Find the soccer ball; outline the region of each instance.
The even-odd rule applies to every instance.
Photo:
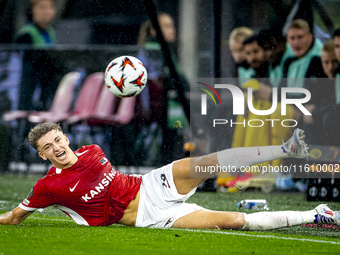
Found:
[[[105,83],[110,91],[115,95],[122,98],[136,96],[145,88],[147,80],[147,72],[145,67],[141,61],[134,57],[130,56],[123,56],[116,58],[108,64],[105,73]]]

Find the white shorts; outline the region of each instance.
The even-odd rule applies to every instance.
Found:
[[[185,195],[181,195],[178,193],[174,183],[172,171],[173,163],[154,170],[143,176],[140,191],[140,200],[135,225],[137,227],[162,228],[170,228],[176,220],[190,213],[203,209],[205,209],[195,204],[184,203],[188,198],[195,193],[196,189],[195,188]]]

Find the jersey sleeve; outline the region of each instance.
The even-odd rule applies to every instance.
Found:
[[[46,186],[43,181],[43,180],[40,179],[33,188],[28,195],[23,201],[23,202],[19,204],[19,207],[27,211],[34,211],[37,209],[41,208],[45,208],[54,204],[55,204],[55,198],[53,195]]]

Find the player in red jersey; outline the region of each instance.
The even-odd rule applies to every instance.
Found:
[[[43,178],[39,180],[28,196],[17,208],[0,216],[0,224],[19,224],[38,208],[43,208],[53,205],[74,219],[78,224],[93,226],[105,226],[117,223],[131,226],[161,228],[206,228],[256,230],[265,230],[285,227],[308,223],[332,223],[340,225],[340,212],[333,211],[326,205],[320,205],[313,210],[301,212],[293,211],[271,212],[261,212],[249,214],[233,212],[223,212],[207,210],[195,204],[184,203],[195,191],[197,186],[209,177],[211,173],[204,173],[198,178],[190,178],[190,170],[194,171],[197,167],[218,166],[222,168],[231,165],[238,168],[282,157],[292,157],[303,158],[309,155],[304,140],[303,130],[296,129],[292,138],[281,146],[268,146],[262,147],[229,149],[197,158],[179,160],[142,176],[134,176],[126,175],[114,170],[100,148],[95,145],[85,146],[74,152],[69,148],[69,141],[58,124],[49,122],[37,125],[31,130],[28,139],[31,144],[38,152],[41,158],[50,160],[53,166]]]

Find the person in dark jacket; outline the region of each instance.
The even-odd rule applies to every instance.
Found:
[[[57,42],[55,32],[51,25],[56,13],[55,1],[51,0],[31,0],[28,15],[29,22],[23,27],[18,32],[14,39],[14,43],[27,44],[33,46],[31,50],[26,50],[23,60],[23,68],[22,79],[20,87],[19,106],[19,110],[47,110],[49,104],[52,100],[56,89],[56,85],[54,79],[56,72],[54,62],[45,50],[42,49],[54,46]],[[34,104],[33,99],[34,91],[38,87],[40,87],[40,98],[38,103]]]

